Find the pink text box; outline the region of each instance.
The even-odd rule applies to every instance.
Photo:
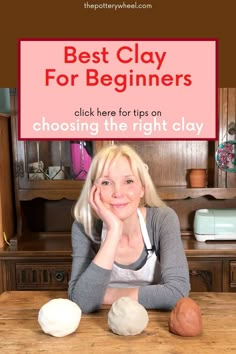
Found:
[[[216,83],[217,61],[217,41],[213,39],[133,40],[96,40],[20,39],[19,44],[20,71],[19,90],[20,102],[19,139],[78,139],[82,140],[113,139],[134,139],[213,140],[217,138],[216,110],[217,104],[217,87]]]

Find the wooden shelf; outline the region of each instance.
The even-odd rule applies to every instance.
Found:
[[[195,188],[173,187],[159,187],[161,188],[157,188],[158,193],[161,199],[166,200],[174,200],[192,198],[197,198],[205,196],[211,196],[215,198],[216,199],[231,199],[236,198],[236,188]]]
[[[0,256],[4,255],[4,259],[18,256],[26,256],[32,258],[39,256],[66,256],[71,257],[71,240],[70,233],[32,233],[22,236],[18,241],[17,248],[8,247],[4,249],[0,249]],[[236,241],[212,241],[200,242],[196,240],[193,234],[189,234],[183,233],[182,240],[187,257],[205,257],[209,258],[216,257],[236,257]]]
[[[161,199],[166,200],[178,200],[190,198],[197,198],[205,196],[211,196],[216,199],[231,199],[236,198],[236,188],[196,188],[174,187],[157,187],[158,193]],[[37,198],[42,198],[50,200],[60,200],[64,198],[71,200],[77,200],[81,190],[82,186],[80,183],[77,188],[71,189],[60,189],[60,192],[56,189],[19,189],[19,199],[23,201],[31,200]]]
[[[0,249],[0,256],[4,256],[5,260],[7,257],[11,258],[15,256],[26,256],[32,258],[39,256],[50,256],[54,255],[58,257],[59,256],[71,256],[71,238],[70,233],[53,233],[55,232],[47,233],[32,233],[34,232],[22,235],[19,239],[16,237],[10,240],[11,246]]]
[[[41,198],[49,200],[59,200],[64,199],[73,200],[77,200],[81,190],[81,187],[77,188],[71,189],[62,189],[58,190],[54,189],[31,189],[27,190],[25,189],[20,189],[19,192],[19,200],[24,201],[29,201],[36,198]]]
[[[236,240],[234,241],[209,241],[203,242],[197,241],[194,236],[195,235],[191,235],[185,236],[183,234],[182,239],[183,244],[187,257],[192,257],[190,258],[199,257],[203,258],[205,257],[210,258],[215,257],[219,258],[232,257],[236,258]]]

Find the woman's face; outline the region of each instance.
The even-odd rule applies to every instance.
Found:
[[[117,160],[112,161],[108,169],[104,173],[96,182],[99,187],[101,191],[100,196],[103,203],[116,215],[122,220],[123,220],[135,213],[139,205],[140,201],[144,194],[144,188],[138,176],[134,175],[129,161],[126,157],[122,157]]]

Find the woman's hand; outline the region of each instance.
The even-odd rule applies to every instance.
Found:
[[[91,206],[97,215],[105,224],[107,228],[107,232],[105,240],[101,245],[100,248],[93,261],[95,264],[103,268],[111,270],[113,266],[117,250],[118,245],[122,234],[123,227],[123,223],[102,201],[100,195],[101,192],[99,186],[94,185],[91,190],[90,195],[89,202]]]
[[[111,230],[117,230],[122,231],[123,227],[123,223],[101,200],[101,191],[99,186],[95,185],[91,188],[91,190],[89,200],[89,202],[91,206],[99,218],[104,222],[106,226],[108,231]]]

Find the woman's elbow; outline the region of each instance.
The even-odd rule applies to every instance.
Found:
[[[170,305],[169,303],[171,309],[173,308],[180,299],[184,297],[188,297],[191,287],[190,288],[190,283],[186,282],[180,287],[176,287],[172,288],[172,291],[173,297],[171,297],[171,298]]]
[[[95,312],[99,310],[101,306],[101,304],[96,302],[88,301],[88,299],[81,296],[71,289],[68,290],[68,295],[69,299],[77,304],[80,308],[83,314],[84,313],[90,313]]]

